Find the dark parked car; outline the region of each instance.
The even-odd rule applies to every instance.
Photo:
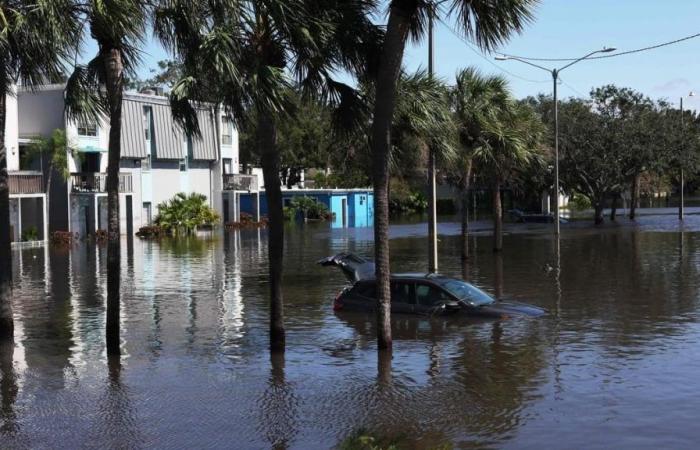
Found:
[[[475,286],[461,280],[437,274],[411,273],[391,275],[391,313],[400,313],[430,315],[453,314],[464,314],[476,316],[501,317],[511,315],[541,316],[545,313],[543,309],[525,304],[500,302]],[[348,253],[342,253],[322,259],[319,263],[324,266],[339,266],[353,284],[340,292],[334,302],[334,310],[353,310],[368,311],[376,308],[374,263],[356,255]]]

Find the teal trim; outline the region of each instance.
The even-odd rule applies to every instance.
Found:
[[[79,151],[81,152],[90,153],[106,153],[107,151],[106,149],[98,148],[100,147],[90,146],[82,146],[84,147],[79,147]]]

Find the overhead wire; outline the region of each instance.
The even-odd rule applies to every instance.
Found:
[[[523,77],[506,69],[495,63],[488,57],[478,50],[474,48],[472,44],[463,37],[456,32],[447,24],[444,21],[440,20],[446,27],[449,31],[464,43],[465,43],[470,50],[474,53],[499,70],[520,80],[532,83],[550,83],[552,80],[536,80]]]
[[[653,50],[667,46],[672,45],[692,39],[700,37],[700,33],[694,34],[670,41],[641,48],[626,51],[603,55],[588,57],[587,60],[612,58],[620,56],[643,52]],[[564,62],[577,60],[579,58],[548,58],[528,57],[504,53],[500,53],[505,56],[515,58],[532,61]]]

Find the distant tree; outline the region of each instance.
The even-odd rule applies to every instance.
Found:
[[[170,90],[182,76],[182,63],[174,60],[161,60],[157,62],[157,69],[153,68],[149,69],[150,77],[145,79],[127,77],[125,83],[127,89],[138,91],[148,88],[158,87]]]

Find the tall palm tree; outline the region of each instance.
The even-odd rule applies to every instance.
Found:
[[[121,153],[122,102],[126,76],[133,76],[138,63],[139,47],[145,37],[149,0],[92,0],[80,5],[80,10],[90,27],[90,35],[98,44],[98,54],[85,65],[77,65],[66,86],[66,112],[72,119],[96,121],[105,114],[109,120],[108,161],[106,187],[108,204],[107,297],[106,341],[108,355],[120,355],[119,332],[120,271],[119,169]]]
[[[513,32],[520,32],[532,18],[532,10],[538,0],[448,0],[437,2],[426,0],[390,0],[388,7],[388,20],[375,80],[377,99],[374,106],[371,140],[373,155],[374,202],[375,216],[374,232],[377,291],[378,348],[391,349],[389,236],[389,165],[391,149],[391,127],[396,103],[397,85],[401,70],[405,47],[408,40],[419,41],[424,37],[429,14],[438,20],[443,18],[453,19],[461,32],[484,50],[490,50],[508,39]]]
[[[505,105],[498,113],[498,120],[489,124],[484,130],[484,145],[479,146],[474,153],[474,157],[481,171],[490,178],[492,183],[493,214],[494,228],[493,234],[494,240],[493,250],[499,253],[502,249],[502,214],[501,191],[504,183],[511,181],[515,172],[532,162],[540,150],[540,142],[544,133],[544,126],[532,108],[528,105],[510,100]]]
[[[368,71],[375,43],[382,37],[379,28],[370,21],[373,2],[336,0],[171,0],[162,2],[155,15],[155,33],[167,49],[183,62],[183,77],[172,87],[171,104],[174,115],[190,133],[198,133],[198,126],[192,102],[219,102],[241,127],[249,117],[256,119],[255,144],[260,155],[268,207],[268,248],[270,299],[270,350],[283,351],[285,347],[282,283],[284,235],[280,176],[280,153],[277,140],[277,129],[280,120],[293,112],[293,103],[290,98],[293,77],[306,95],[320,93],[323,100],[343,105],[351,110],[359,103],[354,89],[333,79],[333,72],[338,69],[349,70],[355,73]],[[360,120],[360,115],[344,114],[352,123]]]
[[[455,85],[451,93],[453,108],[457,123],[459,138],[459,157],[456,164],[451,165],[450,171],[456,180],[460,191],[461,229],[461,259],[469,259],[469,235],[468,214],[470,181],[472,177],[474,155],[478,149],[487,144],[485,130],[492,128],[498,123],[500,112],[508,105],[509,99],[506,79],[500,76],[484,76],[475,68],[466,68],[457,73]]]
[[[23,86],[30,88],[48,80],[58,79],[64,72],[65,62],[70,56],[79,35],[72,2],[68,0],[4,0],[0,5],[0,262],[0,340],[11,340],[13,336],[13,322],[11,301],[12,295],[12,264],[10,238],[9,197],[9,182],[7,164],[7,150],[5,146],[6,106],[7,97],[13,94],[13,85],[19,82]]]

